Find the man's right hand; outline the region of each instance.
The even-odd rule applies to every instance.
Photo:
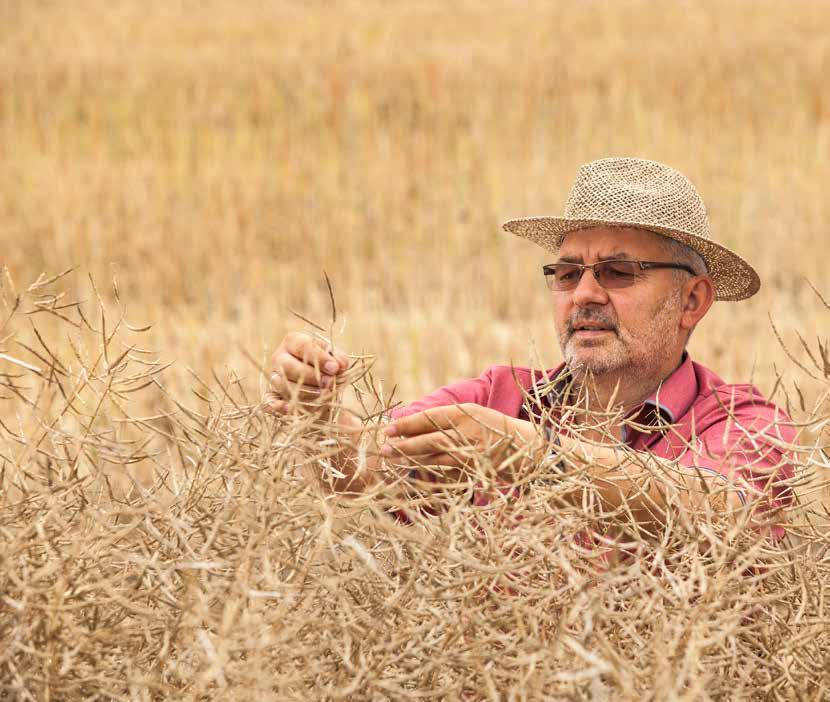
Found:
[[[269,371],[269,389],[265,397],[265,409],[270,412],[282,414],[289,412],[296,405],[314,407],[330,399],[336,377],[342,374],[348,368],[349,362],[348,356],[337,348],[330,348],[324,341],[302,332],[293,332],[286,335],[272,356]]]

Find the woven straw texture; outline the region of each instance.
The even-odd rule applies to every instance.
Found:
[[[713,241],[703,200],[691,182],[679,172],[663,164],[639,158],[606,158],[580,166],[566,205],[564,217],[533,217],[509,220],[503,226],[506,231],[528,239],[553,252],[558,251],[567,232],[598,226],[636,227],[659,233],[684,243],[701,255],[713,280],[717,299],[733,301],[748,298],[758,291],[760,283],[757,273],[745,260],[727,248]]]

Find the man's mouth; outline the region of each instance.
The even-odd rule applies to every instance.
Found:
[[[614,327],[606,324],[591,322],[579,322],[571,326],[571,335],[597,336],[607,332],[615,333]]]

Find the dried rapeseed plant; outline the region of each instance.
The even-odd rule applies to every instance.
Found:
[[[75,304],[53,290],[59,279],[41,280],[19,296],[4,284],[0,355],[0,540],[0,687],[15,699],[666,699],[825,699],[830,689],[829,533],[819,526],[822,509],[810,471],[826,459],[820,451],[800,452],[799,500],[782,543],[771,543],[749,518],[719,519],[709,510],[674,518],[659,533],[645,534],[627,524],[624,510],[612,516],[591,491],[576,460],[562,479],[551,481],[540,467],[495,490],[486,507],[470,501],[471,485],[492,482],[493,464],[485,455],[455,489],[432,490],[429,482],[405,480],[393,470],[370,494],[339,498],[326,489],[333,453],[346,440],[336,423],[336,413],[355,409],[319,407],[278,419],[262,413],[257,392],[237,379],[195,380],[192,397],[179,397],[165,386],[163,363],[139,346],[122,316]],[[367,426],[375,425],[386,406],[365,358],[355,358],[345,381],[354,387]],[[802,422],[820,430],[830,417],[824,404]],[[564,491],[583,490],[581,504],[564,503]],[[600,558],[610,544],[624,549],[624,558]],[[394,515],[408,506],[407,523]]]

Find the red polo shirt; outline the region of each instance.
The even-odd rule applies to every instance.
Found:
[[[788,416],[763,396],[753,385],[729,385],[711,371],[686,356],[680,366],[662,383],[656,393],[627,416],[639,427],[623,426],[623,440],[633,450],[646,451],[719,477],[734,484],[744,502],[764,492],[772,496],[770,507],[785,507],[793,500],[789,482],[793,476],[793,465],[782,445],[794,443],[797,431]],[[492,408],[512,417],[529,418],[522,390],[530,390],[533,384],[563,377],[564,365],[545,373],[527,368],[502,365],[491,366],[479,377],[447,385],[408,405],[396,407],[391,414],[395,419],[438,406],[473,403]],[[773,531],[773,537],[783,536],[783,527],[777,526]]]

